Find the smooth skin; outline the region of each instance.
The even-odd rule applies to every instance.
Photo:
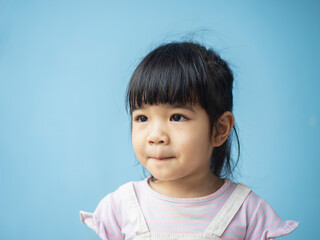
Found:
[[[198,104],[183,106],[175,106],[168,104],[160,104],[158,105],[144,105],[140,108],[132,111],[132,141],[135,154],[140,162],[157,180],[149,182],[150,187],[154,190],[160,193],[171,197],[184,198],[200,197],[208,195],[216,191],[223,185],[224,181],[213,174],[210,170],[210,159],[214,148],[223,144],[226,140],[234,124],[234,118],[231,112],[226,112],[221,115],[210,136],[210,124],[209,117],[205,110]]]

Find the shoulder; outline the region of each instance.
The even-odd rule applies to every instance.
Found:
[[[248,191],[249,189],[249,192],[243,203],[243,207],[249,208],[249,209],[253,210],[255,209],[256,210],[265,206],[268,206],[268,203],[262,198],[258,195],[248,186],[242,183],[238,183],[234,182],[229,179],[228,179],[225,181],[229,183],[227,187],[226,192],[230,194],[229,195],[238,187],[242,187],[242,190],[239,191]]]
[[[145,190],[145,184],[146,180],[143,180],[139,181],[132,181],[125,183],[121,185],[114,191],[108,194],[100,201],[99,205],[105,205],[112,206],[112,208],[114,208],[118,209],[122,207],[128,198],[130,198],[133,194],[138,195],[143,191]]]
[[[246,239],[267,239],[274,238],[286,235],[290,233],[297,228],[299,223],[295,221],[284,221],[276,212],[267,201],[254,192],[250,191],[238,213],[238,216],[246,226],[247,230],[246,235]]]
[[[245,211],[245,213],[247,221],[251,222],[255,221],[259,218],[262,217],[267,214],[271,215],[267,217],[277,217],[277,216],[269,204],[266,200],[262,198],[247,186],[243,184],[239,183],[234,183],[233,181],[230,185],[230,187],[234,189],[233,190],[239,185],[245,186],[250,189],[250,191],[244,201],[241,207],[240,211]]]
[[[80,214],[81,221],[96,232],[102,239],[124,239],[124,234],[132,238],[133,238],[135,234],[128,220],[127,213],[125,205],[126,201],[125,191],[128,186],[133,185],[132,182],[124,184],[114,191],[108,194],[101,200],[93,213],[85,212],[81,211]]]
[[[110,193],[109,193],[104,197],[102,199],[99,204],[116,205],[122,204],[124,200],[128,195],[128,193],[131,193],[133,189],[134,192],[141,191],[142,188],[143,190],[145,180],[140,180],[142,181],[132,181],[125,183],[121,185],[114,191]]]
[[[253,191],[251,190],[244,202],[244,206],[245,206],[249,209],[257,211],[258,209],[266,207],[268,204],[267,202]]]

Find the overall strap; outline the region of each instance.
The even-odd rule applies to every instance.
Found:
[[[130,222],[136,235],[140,235],[149,232],[146,222],[139,204],[137,198],[134,188],[133,184],[134,183],[130,182],[121,186],[119,189],[121,191],[121,195],[124,197],[123,199],[125,207],[126,212]]]
[[[251,189],[245,185],[243,184],[238,184],[234,190],[231,195],[210,224],[204,234],[206,236],[214,235],[220,237],[224,232],[238,211],[249,193],[250,193]]]

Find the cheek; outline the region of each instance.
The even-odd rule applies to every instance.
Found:
[[[136,129],[132,129],[132,137],[131,135],[133,149],[137,157],[141,155],[142,153],[143,148],[144,144],[143,137],[141,133],[141,131],[138,135],[137,132],[140,132]]]
[[[135,153],[137,154],[137,152],[140,147],[138,146],[140,146],[139,141],[137,138],[138,137],[132,136],[132,145]]]
[[[209,137],[210,133],[210,132],[203,130],[198,128],[198,130],[194,130],[188,133],[184,134],[178,134],[177,138],[179,138],[179,147],[181,152],[183,152],[186,156],[195,157],[199,157],[201,158],[208,155],[209,153],[210,157],[213,149],[213,147]]]

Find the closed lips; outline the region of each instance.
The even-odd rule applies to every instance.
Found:
[[[152,159],[159,160],[167,160],[173,158],[171,157],[151,157]]]

